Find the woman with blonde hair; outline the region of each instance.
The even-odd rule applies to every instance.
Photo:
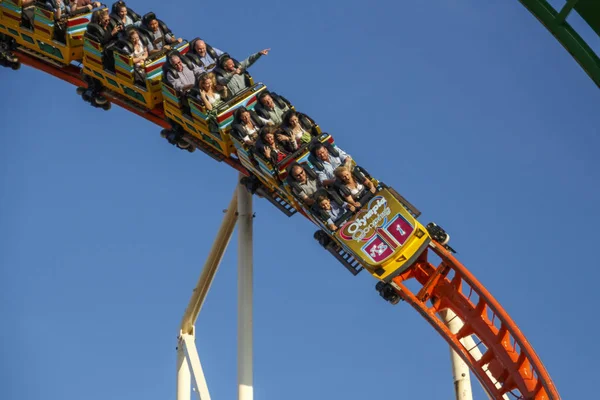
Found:
[[[223,87],[224,93],[218,93],[217,86],[216,77],[213,72],[209,72],[200,76],[199,80],[199,84],[200,98],[204,103],[207,110],[211,111],[220,104],[222,103],[227,96],[227,88]]]
[[[340,194],[344,199],[347,202],[355,207],[361,207],[359,200],[365,190],[369,190],[372,194],[376,192],[376,187],[366,176],[363,181],[359,182],[348,167],[341,165],[334,170],[334,174],[337,179],[338,186]]]
[[[145,62],[148,57],[148,50],[146,46],[142,42],[139,36],[139,34],[134,28],[128,32],[128,37],[131,42],[133,46],[133,50],[132,54],[133,58],[133,62],[136,69],[143,70]]]

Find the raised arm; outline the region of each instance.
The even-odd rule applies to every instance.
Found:
[[[265,49],[250,56],[246,59],[241,62],[240,65],[239,69],[241,69],[240,73],[246,70],[247,69],[257,61],[261,56],[266,55],[269,53],[270,49],[269,47],[269,49]]]

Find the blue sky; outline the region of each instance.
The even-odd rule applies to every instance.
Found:
[[[183,0],[169,7],[165,2],[133,0],[128,4],[139,13],[152,10],[180,36],[189,39],[199,36],[240,59],[267,46],[273,51],[250,68],[255,78],[286,97],[336,137],[338,144],[373,174],[401,192],[423,212],[422,222],[436,221],[450,232],[460,259],[505,307],[535,348],[565,399],[588,399],[596,390],[599,352],[594,294],[600,274],[595,253],[600,204],[598,146],[600,91],[563,48],[518,2],[410,2],[306,1],[302,3],[229,1],[227,6]],[[176,150],[159,137],[159,128],[116,107],[107,113],[83,103],[70,85],[24,66],[20,71],[0,70],[2,133],[0,137],[0,377],[0,398],[26,400],[174,399],[175,395],[175,350],[178,325],[233,190],[237,173],[198,152],[191,154]],[[289,219],[263,200],[255,199],[255,397],[262,400],[404,398],[436,399],[452,397],[453,389],[447,345],[419,315],[404,303],[393,308],[379,299],[369,274],[353,277],[311,238],[315,228],[299,216]],[[234,238],[197,323],[197,343],[213,399],[236,398],[236,242]],[[476,399],[485,397],[474,381]]]

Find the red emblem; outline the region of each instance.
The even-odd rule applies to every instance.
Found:
[[[385,229],[389,235],[390,235],[401,245],[403,245],[413,232],[414,227],[409,224],[401,215],[397,215]]]
[[[375,238],[368,243],[363,247],[363,252],[369,256],[375,263],[380,263],[393,254],[393,248],[378,235],[376,235]]]

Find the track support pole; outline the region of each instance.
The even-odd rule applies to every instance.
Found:
[[[440,315],[451,331],[454,333],[458,332],[464,325],[462,321],[456,315],[452,310],[448,309],[440,313]],[[459,340],[468,351],[470,355],[474,357],[475,360],[480,360],[482,356],[481,352],[471,335],[469,335]],[[458,371],[454,366],[457,364],[456,360],[464,365],[468,372],[468,367],[456,352],[451,349],[451,360],[453,368],[453,372],[456,386],[457,375]],[[486,373],[490,379],[494,380],[493,376],[488,369]],[[506,394],[502,395],[502,400],[510,400],[508,396]],[[501,384],[496,383],[496,388],[501,388]],[[487,397],[491,400],[492,398],[486,390]],[[462,398],[457,395],[457,399],[462,399]]]
[[[450,353],[456,400],[473,400],[470,378],[470,371],[467,365],[457,353],[450,347]],[[447,309],[440,312],[440,315],[445,323],[454,335],[463,325],[460,320],[451,310]]]
[[[181,344],[184,350],[188,368],[191,373],[193,380],[194,387],[200,400],[211,400],[207,384],[198,353],[195,343],[195,334],[181,334]]]
[[[253,400],[253,216],[252,196],[243,185],[238,185],[238,400]]]
[[[181,340],[179,340],[177,351],[177,379],[176,400],[191,400],[191,376],[189,367],[186,358],[185,353],[184,346]]]

